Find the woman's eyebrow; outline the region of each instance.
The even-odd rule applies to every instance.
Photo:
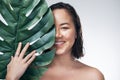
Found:
[[[62,26],[63,25],[68,25],[70,24],[66,22],[64,23],[59,24]]]

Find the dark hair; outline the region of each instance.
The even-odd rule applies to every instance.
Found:
[[[75,26],[77,37],[74,44],[72,48],[72,54],[75,58],[79,58],[83,56],[83,45],[82,32],[81,25],[79,17],[76,12],[74,8],[69,4],[61,2],[54,4],[50,6],[50,7],[52,11],[56,9],[65,9],[71,16],[73,20]]]

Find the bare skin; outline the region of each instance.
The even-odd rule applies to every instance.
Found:
[[[104,78],[101,72],[98,70],[92,67],[86,65],[74,59],[71,54],[71,50],[74,43],[76,37],[75,28],[75,27],[71,18],[71,17],[68,12],[64,9],[55,9],[53,12],[55,21],[56,29],[56,40],[55,44],[56,50],[56,54],[55,58],[49,67],[48,71],[46,71],[46,72],[40,80],[104,80]]]
[[[55,57],[53,61],[48,67],[49,67],[47,71],[45,73],[40,80],[104,80],[103,74],[98,70],[97,69],[86,65],[76,60],[75,59],[71,54],[72,47],[75,41],[76,37],[75,27],[71,18],[71,17],[68,12],[64,9],[57,9],[53,11],[55,21],[56,29],[56,39],[54,47],[56,47],[56,52]],[[25,47],[24,47],[21,52],[21,42],[18,46],[18,48],[14,57],[12,57],[12,59],[8,66],[7,71],[7,73],[6,80],[19,80],[21,76],[22,76],[29,65],[35,58],[35,51],[31,52],[29,55],[24,58],[23,57],[25,53],[29,46],[29,43],[27,43]],[[20,69],[22,70],[17,70]]]
[[[6,80],[19,80],[22,75],[23,75],[27,68],[35,58],[35,52],[37,51],[33,51],[24,58],[23,58],[25,53],[26,53],[27,50],[29,46],[29,44],[28,42],[22,50],[21,51],[22,43],[19,43],[19,44],[14,57],[12,55],[11,60],[7,67],[7,71]]]
[[[104,78],[101,72],[98,70],[94,68],[88,66],[79,62],[76,61],[72,63],[75,65],[70,64],[72,65],[64,65],[63,67],[63,65],[59,67],[59,66],[50,67],[48,70],[43,76],[40,80],[104,80]]]

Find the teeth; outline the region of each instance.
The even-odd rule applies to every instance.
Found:
[[[55,44],[63,44],[65,42],[61,41],[59,42],[55,42]]]

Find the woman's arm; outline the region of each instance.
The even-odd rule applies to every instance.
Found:
[[[28,67],[35,58],[35,55],[36,51],[33,51],[24,58],[23,59],[24,55],[29,47],[29,43],[28,42],[22,50],[21,51],[22,45],[21,41],[18,45],[14,58],[12,55],[11,60],[7,67],[7,71],[6,80],[19,80],[20,78],[24,73]]]

